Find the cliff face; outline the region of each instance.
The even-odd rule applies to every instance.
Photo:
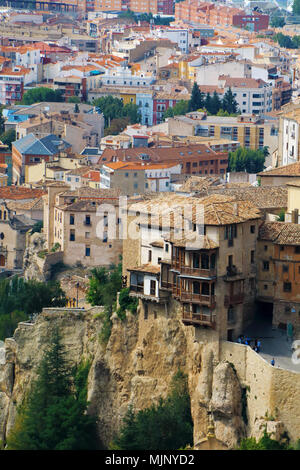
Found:
[[[124,323],[114,313],[112,318],[113,324],[111,336],[107,346],[100,344],[98,337],[101,327],[101,319],[97,316],[98,308],[77,312],[70,309],[45,309],[34,324],[19,324],[13,338],[5,340],[6,358],[5,364],[0,364],[0,439],[4,440],[15,420],[16,408],[34,375],[34,370],[40,359],[48,336],[52,327],[58,324],[70,361],[78,364],[82,358],[91,358],[92,364],[89,375],[88,398],[90,402],[89,412],[97,415],[100,435],[104,443],[108,444],[119,427],[130,403],[137,410],[147,407],[166,394],[172,377],[180,368],[188,375],[189,387],[194,425],[194,440],[195,444],[206,436],[208,423],[208,410],[212,413],[215,423],[215,436],[230,447],[234,446],[238,438],[244,434],[244,427],[241,415],[241,388],[235,372],[229,363],[219,361],[219,345],[210,330],[203,330],[199,338],[195,337],[196,331],[193,326],[184,326],[174,304],[168,313],[162,310],[160,314],[144,319],[141,310],[135,315],[128,313]]]

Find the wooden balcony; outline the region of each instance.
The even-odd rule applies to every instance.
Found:
[[[180,272],[181,275],[193,276],[203,278],[211,278],[216,277],[216,268],[206,269],[199,268],[195,268],[181,264],[174,262],[172,262],[171,270],[172,269]]]
[[[236,305],[244,302],[244,293],[238,293],[240,294],[230,295],[226,295],[224,298],[224,305],[225,307],[229,307],[231,305]]]
[[[189,292],[181,291],[180,296],[180,301],[185,302],[190,302],[202,304],[210,307],[214,307],[216,302],[215,301],[215,297],[214,295],[210,295],[196,294],[192,292]]]
[[[183,316],[182,319],[183,323],[188,324],[192,324],[206,326],[213,328],[217,327],[216,326],[216,316],[215,314],[211,314],[207,315],[208,314],[201,314],[193,313],[183,312]]]
[[[195,268],[183,265],[179,268],[181,275],[185,275],[198,277],[203,278],[212,278],[216,277],[216,269],[207,269]]]

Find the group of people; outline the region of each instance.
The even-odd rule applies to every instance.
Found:
[[[246,336],[242,335],[241,334],[238,338],[238,343],[248,345],[256,352],[259,353],[261,349],[261,341],[257,339],[252,339]]]

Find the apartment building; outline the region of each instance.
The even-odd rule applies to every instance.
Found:
[[[281,112],[279,118],[279,131],[278,154],[278,166],[287,165],[297,162],[299,160],[300,144],[299,126],[300,124],[300,110],[297,106],[293,105],[289,110],[285,112]]]
[[[108,266],[112,263],[118,263],[122,250],[122,243],[117,230],[115,239],[108,238],[108,206],[118,208],[119,190],[104,190],[88,188],[72,191],[65,185],[53,182],[48,188],[48,193],[44,200],[44,226],[47,237],[47,245],[49,250],[56,243],[60,245],[60,249],[64,252],[63,257],[63,262],[70,265],[97,266]],[[117,218],[114,226],[118,226]]]
[[[94,11],[125,11],[129,9],[136,13],[147,13],[167,15],[174,15],[173,0],[95,0],[95,4]]]
[[[177,116],[168,119],[168,134],[172,136],[180,135],[183,136],[197,136],[207,138],[211,138],[211,145],[213,145],[214,139],[229,139],[233,141],[239,142],[242,147],[253,149],[263,148],[265,146],[269,147],[270,155],[278,146],[278,130],[279,124],[278,119],[269,119],[254,115],[242,115],[235,117],[208,116],[202,113],[189,113],[185,116]]]
[[[132,148],[124,150],[105,149],[103,153],[98,160],[98,164],[106,164],[109,162],[143,162],[146,164],[161,164],[172,163],[181,165],[181,173],[189,175],[225,175],[228,165],[228,154],[225,152],[217,152],[211,149],[208,145],[201,144],[189,145],[174,147],[158,147]]]
[[[252,318],[255,296],[255,281],[256,243],[260,217],[258,209],[250,203],[225,196],[214,195],[203,198],[174,197],[152,199],[131,205],[128,210],[129,215],[137,210],[140,215],[136,220],[139,227],[139,247],[132,250],[130,245],[136,242],[128,240],[124,241],[125,264],[124,268],[127,272],[131,295],[140,299],[140,304],[145,321],[150,314],[164,314],[165,309],[171,304],[174,311],[178,311],[183,322],[197,327],[215,329],[221,339],[234,340]],[[183,223],[176,216],[186,204],[192,205],[191,215],[187,217],[188,227],[184,233],[180,232]],[[149,219],[152,225],[149,231]],[[197,219],[201,212],[202,216]]]
[[[2,69],[0,72],[0,105],[13,105],[16,101],[20,101],[22,99],[24,90],[24,73],[20,71],[14,71],[11,69]]]
[[[175,4],[175,17],[176,21],[183,21],[214,26],[235,26],[241,28],[247,28],[248,30],[257,32],[268,28],[269,20],[269,16],[253,11],[249,14],[242,9],[214,4],[216,3],[203,2],[199,0],[186,0]]]
[[[190,93],[188,93],[184,90],[183,90],[179,92],[174,91],[170,93],[166,91],[155,92],[153,96],[153,125],[159,124],[163,121],[163,117],[166,110],[170,107],[174,107],[180,100],[189,101],[191,97]]]
[[[177,174],[181,174],[181,165],[176,162],[155,164],[139,162],[120,162],[105,163],[100,170],[100,188],[119,188],[123,195],[132,196],[149,192],[163,192],[171,190],[171,175]]]

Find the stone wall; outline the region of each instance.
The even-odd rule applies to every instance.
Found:
[[[300,436],[300,374],[298,373],[274,367],[268,363],[248,346],[230,342],[222,341],[220,344],[220,360],[224,360],[233,364],[240,382],[242,386],[246,388],[247,392],[247,408],[249,435],[257,436],[258,432],[258,428],[257,424],[263,420],[266,414],[274,419],[283,423],[284,429],[288,432],[291,439],[296,441]]]

